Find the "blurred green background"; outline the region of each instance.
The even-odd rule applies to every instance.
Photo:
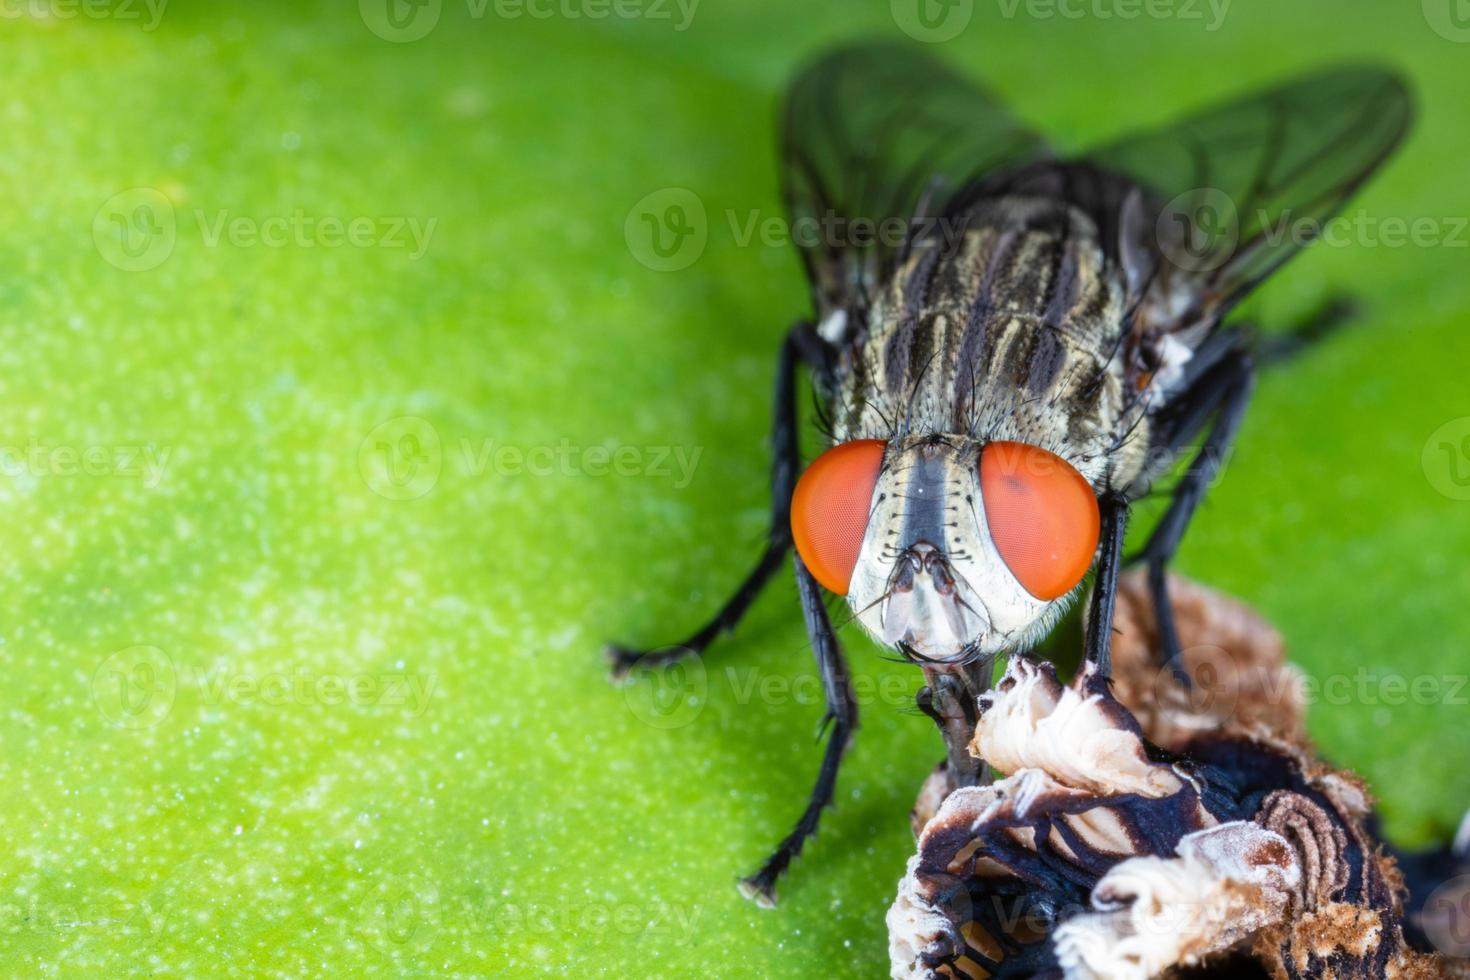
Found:
[[[817,771],[820,700],[789,575],[781,577],[707,667],[611,688],[598,652],[604,640],[671,642],[703,618],[755,560],[765,521],[769,393],[778,337],[808,303],[793,249],[744,229],[779,216],[771,123],[780,86],[798,60],[843,37],[911,34],[991,83],[1061,145],[1074,147],[1323,62],[1372,57],[1411,75],[1423,112],[1405,151],[1349,210],[1375,222],[1430,220],[1419,246],[1363,232],[1297,260],[1251,304],[1252,315],[1279,325],[1348,290],[1366,306],[1355,328],[1263,383],[1227,472],[1186,541],[1181,570],[1250,600],[1283,628],[1297,662],[1326,686],[1309,720],[1327,754],[1368,778],[1400,842],[1443,839],[1470,800],[1470,616],[1470,442],[1467,372],[1470,38],[1449,0],[1415,3],[989,0],[934,8],[927,28],[913,3],[625,0],[250,3],[8,1],[0,12],[0,508],[0,668],[0,962],[9,976],[805,976],[886,972],[883,915],[911,847],[906,812],[941,746],[911,702],[917,675],[847,629],[864,721],[820,835],[784,882],[778,911],[758,911],[732,887],[791,826]],[[644,221],[691,197],[705,215],[685,250],[659,255]]]

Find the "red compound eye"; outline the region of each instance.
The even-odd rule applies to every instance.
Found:
[[[1034,596],[1047,601],[1064,595],[1079,583],[1091,566],[1099,538],[1100,518],[1096,496],[1084,477],[1063,459],[1039,447],[1013,442],[991,442],[982,451],[980,474],[986,519],[1000,555],[1020,583]]]
[[[795,547],[804,564],[824,587],[838,594],[847,594],[868,523],[873,492],[881,465],[886,444],[880,440],[856,440],[833,446],[812,462],[799,479],[793,493],[790,516]]]

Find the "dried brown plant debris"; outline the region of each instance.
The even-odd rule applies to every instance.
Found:
[[[1088,669],[1064,686],[1050,665],[1015,658],[994,690],[979,696],[980,713],[970,748],[1002,777],[990,784],[949,789],[943,767],[928,781],[914,812],[923,832],[888,917],[893,976],[923,978],[1036,977],[1145,979],[1149,977],[1402,978],[1453,976],[1458,964],[1412,947],[1405,933],[1403,880],[1394,861],[1367,831],[1372,802],[1360,780],[1319,760],[1304,735],[1301,677],[1285,660],[1280,635],[1242,603],[1180,579],[1171,584],[1186,663],[1205,682],[1188,688],[1156,663],[1153,619],[1142,580],[1130,577],[1120,590],[1113,687]]]

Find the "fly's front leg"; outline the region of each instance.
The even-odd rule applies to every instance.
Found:
[[[624,680],[635,667],[660,665],[691,655],[701,655],[716,637],[733,629],[745,614],[783,561],[792,544],[789,519],[790,503],[800,463],[797,442],[797,415],[795,402],[796,366],[803,361],[814,366],[821,365],[825,356],[824,343],[809,324],[801,321],[789,331],[780,351],[774,399],[773,426],[772,496],[769,534],[763,554],[732,596],[712,618],[689,637],[671,646],[639,651],[616,645],[607,648],[614,680]]]
[[[1094,665],[1099,675],[1105,679],[1111,676],[1111,637],[1119,575],[1123,562],[1123,545],[1128,517],[1128,504],[1123,498],[1110,495],[1100,498],[1100,550],[1084,642],[1084,660]]]
[[[821,589],[798,555],[794,557],[795,572],[808,633],[822,681],[826,704],[824,723],[831,723],[817,779],[806,808],[792,831],[780,844],[759,871],[740,882],[740,892],[764,907],[773,907],[776,901],[775,884],[807,841],[816,832],[822,810],[832,802],[839,768],[846,747],[857,725],[858,711],[847,666],[826,610]]]
[[[1214,415],[1205,442],[1174,489],[1170,505],[1149,539],[1141,555],[1147,563],[1149,588],[1154,603],[1163,658],[1184,684],[1190,683],[1180,661],[1181,650],[1167,587],[1167,568],[1176,553],[1186,529],[1204,495],[1217,474],[1236,435],[1254,384],[1254,366],[1248,354],[1241,351],[1228,357],[1197,382],[1194,388],[1183,396],[1186,422],[1180,441],[1189,439],[1207,417]]]
[[[975,663],[943,668],[931,665],[923,667],[927,685],[917,693],[917,706],[938,726],[946,746],[946,768],[950,790],[965,786],[988,785],[993,775],[988,764],[971,753],[969,747],[974,737],[979,715],[978,698],[991,688],[993,661],[987,658]]]

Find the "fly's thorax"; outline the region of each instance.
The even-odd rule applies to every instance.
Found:
[[[982,459],[987,444],[964,435],[918,436],[890,443],[873,493],[870,517],[847,597],[859,621],[880,641],[918,658],[936,661],[967,660],[1027,647],[1045,633],[1060,615],[1075,587],[1064,595],[1041,598],[1029,591],[1006,560],[987,514]],[[1090,566],[1095,537],[1084,560]]]
[[[1125,383],[1122,335],[1126,328],[1126,288],[1118,268],[1106,256],[1097,227],[1085,214],[1060,202],[1025,198],[991,200],[965,219],[963,233],[919,246],[876,292],[836,380],[832,412],[836,439],[887,438],[894,432],[956,432],[980,440],[1016,440],[1039,446],[1066,447],[1068,456],[1094,485],[1108,484],[1119,465],[1131,469],[1122,443],[1137,441],[1142,405]]]

